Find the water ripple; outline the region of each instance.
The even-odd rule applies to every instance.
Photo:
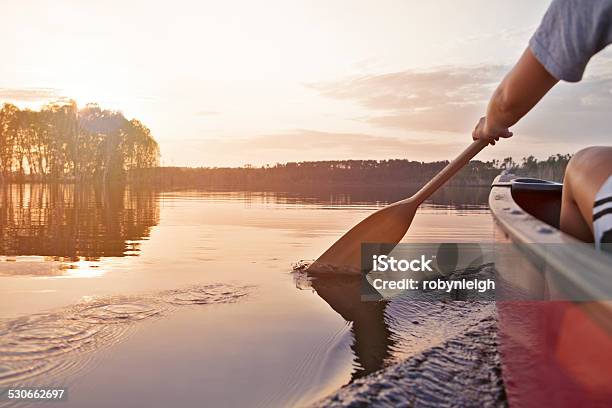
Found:
[[[108,301],[100,301],[80,311],[76,316],[76,321],[84,321],[96,324],[119,324],[141,320],[158,315],[163,312],[166,308],[161,302],[157,302],[152,299],[147,299],[144,301],[121,301],[116,303],[112,300]]]
[[[175,305],[200,304],[223,303],[231,303],[236,301],[248,293],[248,287],[232,287],[222,284],[216,284],[199,287],[195,287],[187,290],[177,291],[168,291],[164,293],[164,300]]]
[[[100,298],[70,306],[54,312],[0,320],[0,386],[17,384],[36,379],[43,379],[46,383],[78,370],[89,362],[93,353],[83,354],[89,351],[98,350],[116,343],[121,340],[135,323],[148,319],[160,317],[181,306],[226,303],[234,302],[247,295],[250,287],[219,284],[195,286],[140,296],[120,296]]]

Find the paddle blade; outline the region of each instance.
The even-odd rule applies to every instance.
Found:
[[[381,209],[372,214],[355,226],[345,234],[314,262],[306,269],[310,273],[333,273],[356,274],[361,273],[361,243],[376,243],[397,244],[403,238],[411,223],[418,205],[409,201],[404,201]]]

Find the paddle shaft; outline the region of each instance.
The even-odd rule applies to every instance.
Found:
[[[424,186],[420,190],[407,200],[414,202],[419,205],[432,195],[436,191],[447,181],[460,170],[477,154],[485,147],[488,145],[488,142],[483,140],[476,140],[458,156],[453,160]]]

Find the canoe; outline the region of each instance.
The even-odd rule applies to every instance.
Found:
[[[497,305],[499,324],[499,347],[504,381],[510,406],[525,407],[553,406],[558,407],[599,406],[612,406],[612,267],[612,254],[596,251],[593,245],[579,241],[559,230],[562,184],[505,174],[497,177],[493,183],[489,198],[489,205],[495,224],[495,263],[498,284]]]

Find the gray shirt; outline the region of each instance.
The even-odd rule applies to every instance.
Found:
[[[592,56],[600,51],[612,42],[612,0],[553,0],[537,30],[530,40],[529,45],[533,54],[551,75],[560,80],[576,82],[581,80],[587,64]]]

